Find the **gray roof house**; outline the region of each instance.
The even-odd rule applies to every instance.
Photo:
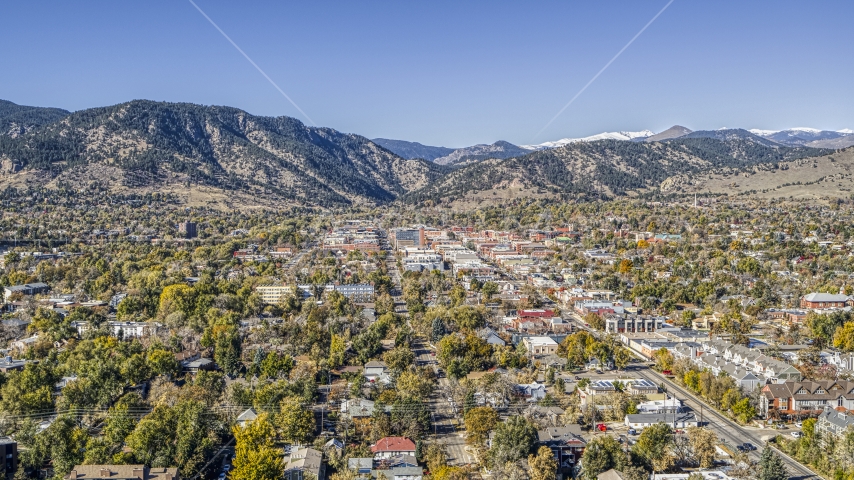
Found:
[[[251,407],[240,414],[236,419],[236,423],[242,427],[243,427],[255,420],[257,417],[257,413]]]
[[[834,437],[839,438],[848,430],[854,431],[854,413],[848,412],[842,412],[834,409],[827,405],[823,412],[818,418],[815,425],[816,431],[821,434],[822,441],[826,442],[829,438]]]
[[[488,344],[502,346],[506,346],[506,343],[495,331],[490,328],[483,328],[477,332],[477,336],[482,339],[486,341]]]
[[[289,457],[285,459],[285,473],[283,478],[286,480],[303,480],[306,478],[313,478],[319,480],[325,479],[325,466],[322,452],[309,448],[306,448],[293,451]],[[306,473],[310,474],[314,477],[307,477]]]
[[[366,399],[358,398],[356,399],[351,399],[342,401],[340,410],[343,417],[362,418],[371,417],[374,410],[375,402]]]
[[[690,426],[700,426],[700,423],[693,412],[688,412],[684,413],[655,413],[633,414],[626,415],[624,424],[631,428],[643,428],[660,423],[664,423],[669,425],[674,428],[686,428]]]

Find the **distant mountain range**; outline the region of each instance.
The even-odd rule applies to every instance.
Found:
[[[758,130],[754,129],[749,132],[785,145],[799,145],[820,148],[843,148],[854,145],[854,131],[849,129],[837,131],[829,131],[810,128],[793,128],[793,129],[778,131]]]
[[[8,187],[47,189],[74,195],[84,190],[114,193],[168,192],[186,197],[188,203],[216,196],[225,207],[262,205],[335,206],[384,204],[402,199],[409,202],[453,202],[468,198],[498,200],[505,194],[583,199],[623,196],[657,189],[669,178],[690,178],[723,169],[737,170],[826,155],[854,142],[854,132],[801,129],[778,131],[731,129],[693,131],[679,125],[661,132],[613,132],[522,147],[504,141],[455,149],[389,139],[371,139],[326,128],[309,127],[294,118],[255,116],[237,108],[137,100],[116,105],[70,112],[61,109],[23,106],[0,100],[0,190]],[[816,147],[829,144],[833,149]],[[195,203],[210,204],[210,199]]]
[[[676,125],[657,134],[649,130],[633,131],[606,132],[585,137],[571,137],[539,144],[517,146],[502,140],[491,145],[479,145],[456,149],[426,146],[416,142],[382,139],[374,139],[376,143],[405,158],[421,158],[445,165],[458,166],[490,158],[503,159],[521,155],[534,151],[557,148],[576,143],[587,143],[605,140],[644,142],[659,142],[682,138],[743,139],[764,145],[801,146],[838,149],[854,145],[854,130],[826,131],[807,128],[799,128],[781,131],[729,128],[693,131],[683,126]]]
[[[617,132],[605,132],[587,137],[573,138],[565,138],[558,140],[535,145],[526,145],[522,147],[531,150],[540,150],[559,147],[578,142],[591,142],[603,140],[636,141],[641,141],[649,137],[654,135],[654,132],[647,130],[636,132],[623,131]]]
[[[447,156],[457,149],[443,147],[427,146],[417,142],[413,142],[380,138],[374,138],[373,142],[385,148],[406,159],[424,159],[429,161],[433,161],[441,157]]]

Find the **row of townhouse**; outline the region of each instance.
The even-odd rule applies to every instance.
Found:
[[[700,370],[708,370],[716,375],[725,374],[733,378],[741,388],[750,391],[769,383],[779,383],[791,380],[797,381],[801,380],[801,373],[794,367],[786,363],[765,355],[758,351],[739,345],[735,345],[724,342],[727,346],[723,346],[720,341],[692,341],[670,344],[656,343],[655,346],[663,346],[669,350],[677,360],[685,358],[691,360]]]
[[[753,373],[763,383],[782,383],[788,381],[798,381],[802,380],[802,374],[793,366],[772,357],[767,356],[760,350],[722,340],[715,339],[702,342],[704,353],[720,356],[728,363],[741,367]]]
[[[766,385],[761,389],[760,404],[760,414],[764,416],[819,416],[827,407],[844,412],[854,410],[854,381],[829,381],[788,381],[783,383]]]

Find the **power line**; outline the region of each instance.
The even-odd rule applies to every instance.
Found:
[[[605,66],[596,73],[568,103],[539,131],[534,138],[535,139],[541,135],[543,131],[547,128],[573,103],[598,77],[624,52],[649,26],[672,4],[674,0],[670,0],[667,4],[620,50],[617,53],[611,60],[607,62]]]
[[[316,124],[290,97],[264,72],[239,46],[193,1],[194,0],[188,0],[222,35],[269,81],[299,112],[313,125],[316,126]]]

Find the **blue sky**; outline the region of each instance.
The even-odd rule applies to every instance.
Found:
[[[854,64],[852,60],[854,1],[713,1],[676,0],[541,136],[536,133],[665,5],[667,1],[527,2],[472,1],[390,2],[247,2],[196,0],[199,5],[317,124],[370,137],[386,137],[454,147],[505,140],[521,145],[616,130],[663,130],[677,123],[696,130],[729,127],[776,129],[802,126],[829,129],[854,128]],[[85,2],[5,2],[0,20],[0,54],[4,67],[0,79],[0,98],[23,104],[79,109],[113,104],[139,98],[235,106],[257,115],[286,115],[306,119],[185,0],[124,2],[90,0]]]

